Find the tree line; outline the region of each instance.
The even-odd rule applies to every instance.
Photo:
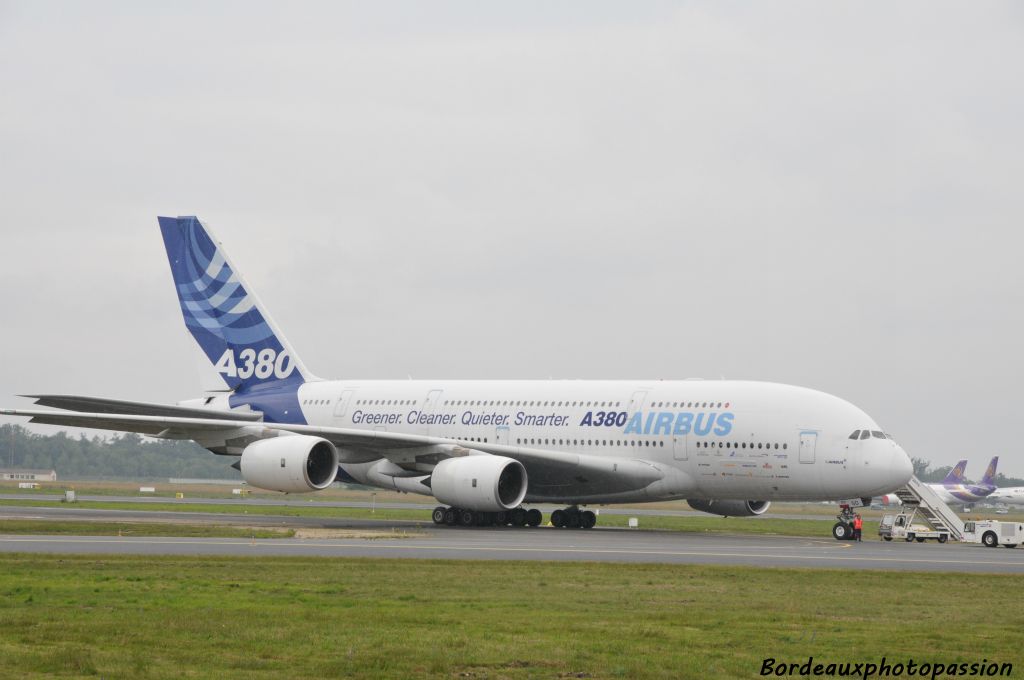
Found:
[[[19,425],[0,425],[0,467],[6,467],[55,470],[59,479],[85,480],[96,479],[155,480],[173,478],[224,479],[240,479],[240,474],[229,466],[238,458],[213,454],[191,441],[153,439],[130,433],[88,437],[84,434],[74,437],[63,431],[47,435],[33,432]]]

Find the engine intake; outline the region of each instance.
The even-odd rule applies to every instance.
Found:
[[[242,452],[240,467],[243,479],[249,484],[262,489],[292,493],[301,493],[324,489],[334,482],[338,469],[339,455],[333,444],[324,439],[305,435],[287,435],[255,442],[247,446]]]
[[[494,512],[513,509],[521,504],[527,490],[527,473],[522,464],[508,457],[489,455],[471,455],[443,460],[435,466],[430,479],[431,492],[442,503],[470,510]]]
[[[745,517],[761,515],[770,507],[770,501],[709,500],[687,500],[688,504],[695,510],[727,517]]]

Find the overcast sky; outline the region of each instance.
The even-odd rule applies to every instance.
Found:
[[[866,410],[914,455],[941,465],[968,457],[968,476],[979,478],[990,455],[1001,455],[1000,471],[1024,477],[1024,451],[1015,437],[1023,406],[1024,276],[1020,263],[1024,241],[1024,6],[1019,3],[597,3],[571,3],[92,3],[0,2],[1,406],[27,406],[18,393],[59,392],[170,402],[198,395],[195,343],[185,334],[155,216],[197,214],[211,225],[311,370],[329,378],[744,378],[805,385],[842,396]]]

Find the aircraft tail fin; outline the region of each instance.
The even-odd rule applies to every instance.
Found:
[[[254,293],[206,227],[195,216],[158,218],[171,270],[186,326],[216,370],[232,390],[239,394],[259,386],[298,384],[316,378],[309,373],[271,319]]]
[[[999,457],[995,456],[991,460],[981,481],[981,484],[991,486],[995,486],[995,480]]]
[[[954,485],[964,483],[964,474],[967,463],[967,459],[958,462],[942,481],[942,485]]]

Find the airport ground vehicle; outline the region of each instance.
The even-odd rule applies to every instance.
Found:
[[[926,525],[912,523],[916,512],[884,515],[879,527],[879,534],[882,539],[889,541],[902,538],[908,542],[916,541],[923,542],[928,539],[935,539],[942,544],[949,540],[949,532],[942,530],[938,530]]]
[[[1024,524],[1013,522],[1003,522],[995,520],[966,521],[964,527],[963,542],[979,543],[992,548],[1002,545],[1008,548],[1014,548],[1024,540]]]

